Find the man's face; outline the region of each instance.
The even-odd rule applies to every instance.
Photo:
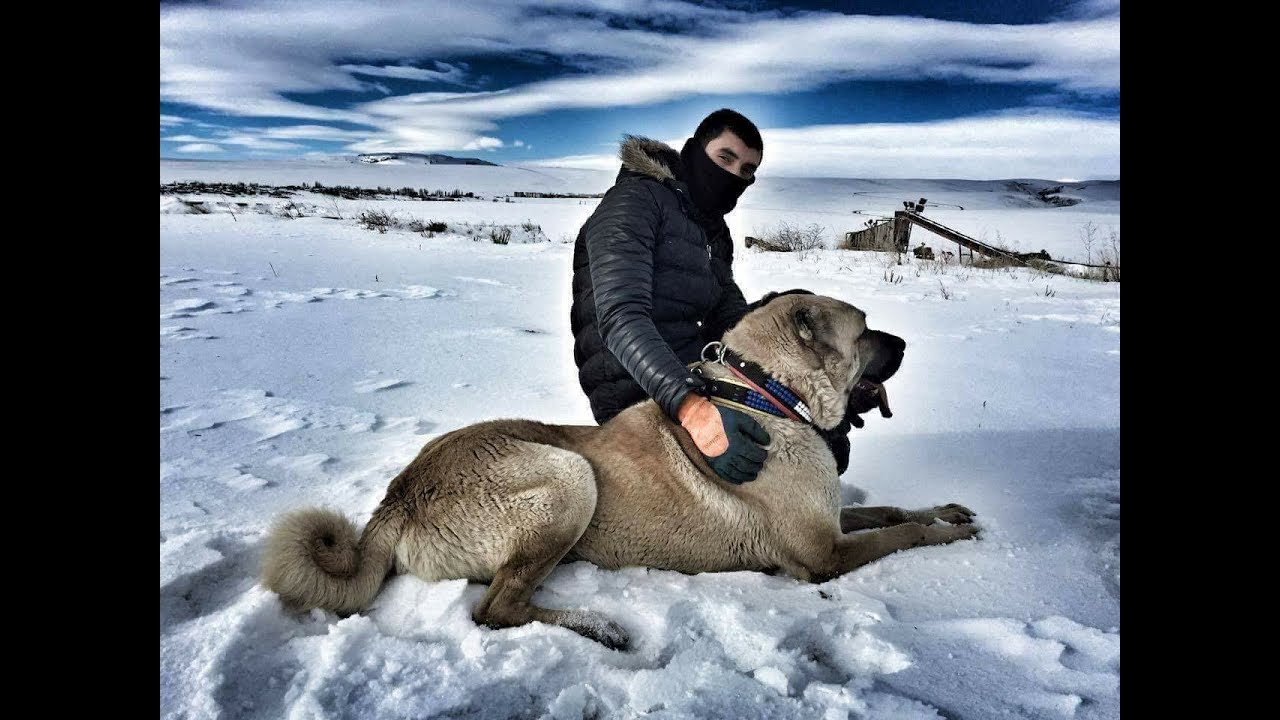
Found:
[[[760,151],[749,147],[734,133],[727,128],[717,137],[708,142],[705,148],[707,155],[722,168],[744,179],[752,179],[762,160],[762,155]]]

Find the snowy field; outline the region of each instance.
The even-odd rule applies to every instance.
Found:
[[[774,221],[819,222],[835,233],[860,228],[864,212],[888,215],[909,198],[966,208],[930,208],[929,215],[966,233],[1017,240],[1016,249],[1084,259],[1078,229],[1086,222],[1119,230],[1118,185],[1067,208],[1032,207],[994,182],[761,179],[729,220],[738,242],[734,270],[749,301],[771,290],[801,287],[845,300],[867,311],[869,325],[907,339],[903,368],[888,385],[894,418],[867,415],[842,482],[846,501],[914,507],[959,501],[978,512],[979,540],[901,552],[819,586],[755,573],[686,575],[638,568],[609,572],[584,563],[561,565],[534,598],[544,606],[601,610],[631,632],[633,649],[614,652],[561,628],[535,624],[497,631],[475,626],[468,614],[485,587],[395,576],[367,612],[344,619],[328,613],[291,614],[255,582],[261,542],[276,514],[310,504],[338,508],[362,524],[381,499],[388,483],[432,436],[481,420],[507,416],[586,425],[593,420],[576,380],[568,318],[572,237],[597,201],[560,199],[442,203],[294,198],[345,217],[288,219],[250,211],[191,215],[171,196],[160,197],[160,709],[165,718],[1113,718],[1119,716],[1120,287],[1025,270],[976,270],[916,261],[893,267],[879,254],[833,251],[772,255],[742,248],[741,236]],[[161,179],[463,189],[488,197],[522,191],[593,193],[609,188],[613,173],[545,168],[161,161]],[[351,218],[372,208],[448,223],[537,223],[550,242],[501,246],[448,233],[429,238],[407,231],[371,232]],[[283,205],[281,198],[202,196],[210,200]]]

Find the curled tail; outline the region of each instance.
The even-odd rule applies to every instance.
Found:
[[[364,608],[379,591],[393,562],[394,550],[402,531],[402,514],[381,505],[358,538],[356,526],[340,513],[313,507],[281,516],[270,532],[262,558],[260,575],[264,586],[278,594],[287,606],[297,609],[321,608],[344,614],[354,613]]]

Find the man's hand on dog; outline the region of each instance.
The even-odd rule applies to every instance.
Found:
[[[761,425],[745,413],[713,404],[704,397],[690,393],[679,407],[678,418],[717,475],[731,484],[742,484],[756,479],[768,455],[764,447],[772,439]]]

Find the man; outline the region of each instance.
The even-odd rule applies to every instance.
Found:
[[[763,143],[756,125],[734,110],[720,109],[705,118],[679,153],[663,143],[628,135],[620,148],[621,167],[615,183],[580,230],[575,247],[571,320],[580,383],[600,424],[635,403],[652,397],[670,418],[683,426],[719,476],[736,485],[755,479],[765,460],[769,434],[747,414],[713,404],[697,393],[705,383],[686,368],[698,359],[705,344],[718,339],[747,312],[747,304],[732,275],[733,241],[723,218],[752,183],[762,161]]]

